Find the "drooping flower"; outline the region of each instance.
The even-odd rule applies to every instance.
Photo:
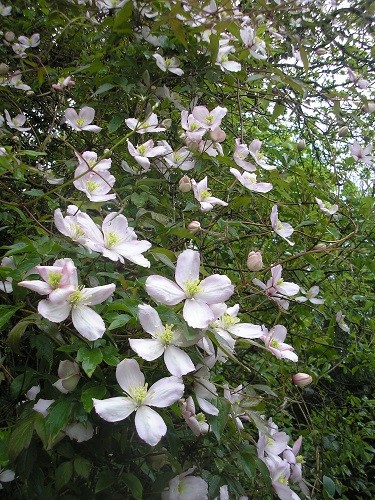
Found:
[[[6,118],[6,122],[9,127],[13,129],[15,129],[22,132],[24,131],[28,131],[32,128],[28,127],[23,127],[23,126],[26,121],[26,116],[23,114],[19,114],[12,118],[11,117],[8,111],[5,108],[4,113]]]
[[[211,196],[211,192],[207,186],[207,176],[203,180],[197,183],[193,178],[191,182],[193,189],[194,196],[199,203],[202,211],[208,211],[212,210],[215,205],[227,206],[229,204],[215,197]]]
[[[22,78],[22,74],[21,72],[17,70],[12,75],[9,81],[9,86],[10,86],[17,89],[26,91],[31,90],[30,86],[23,83]]]
[[[313,286],[307,291],[306,291],[302,288],[300,288],[300,292],[304,294],[306,296],[300,296],[295,298],[296,301],[302,303],[308,301],[312,303],[317,305],[322,304],[326,301],[323,299],[316,298],[316,297],[319,293],[319,287],[317,286]]]
[[[175,376],[180,377],[195,370],[195,367],[189,356],[179,347],[185,347],[189,345],[193,345],[195,341],[189,342],[185,339],[183,333],[171,325],[163,325],[156,310],[148,305],[141,305],[137,307],[139,320],[144,330],[152,336],[152,339],[129,339],[130,347],[142,358],[148,361],[152,361],[164,354],[164,361],[169,372]]]
[[[90,125],[94,119],[95,115],[95,110],[91,107],[85,106],[77,113],[74,108],[69,108],[65,110],[64,114],[65,118],[65,122],[75,130],[80,131],[90,131],[95,133],[99,133],[102,128],[95,125]]]
[[[5,279],[1,280],[0,281],[0,291],[2,291],[6,293],[12,293],[13,289],[13,278],[11,277],[6,277]],[[13,260],[13,257],[5,257],[1,260],[0,267],[7,267],[5,268],[15,269],[16,267]]]
[[[69,360],[64,360],[59,363],[58,374],[59,380],[53,384],[59,391],[65,394],[74,391],[79,381],[80,377],[80,368],[78,364]]]
[[[280,236],[286,241],[287,241],[289,245],[294,246],[295,243],[287,238],[294,232],[294,229],[289,223],[281,222],[278,217],[278,209],[277,205],[274,205],[271,212],[270,218],[273,231]]]
[[[145,121],[141,121],[135,118],[129,118],[125,120],[126,125],[132,130],[140,134],[153,133],[161,131],[165,131],[165,127],[158,127],[158,119],[156,114],[152,113]]]
[[[171,306],[179,303],[184,300],[183,316],[188,325],[195,328],[207,328],[209,324],[216,319],[214,314],[210,306],[214,304],[225,302],[234,292],[234,287],[227,276],[215,274],[200,281],[199,277],[200,257],[199,252],[188,249],[181,253],[178,258],[175,273],[176,283],[162,276],[154,275],[148,277],[145,284],[147,293],[155,300],[163,304]]]
[[[315,198],[316,202],[321,210],[323,212],[329,215],[334,215],[338,210],[338,205],[336,204],[333,205],[328,202],[324,202],[320,199],[316,197]]]
[[[265,42],[255,35],[253,28],[249,26],[244,26],[240,31],[240,35],[241,39],[244,44],[249,50],[250,54],[256,59],[261,60],[265,60],[267,57],[266,46]]]
[[[265,344],[266,349],[270,351],[277,359],[288,359],[294,362],[298,362],[298,356],[293,352],[294,348],[284,342],[287,334],[287,330],[284,326],[280,325],[276,325],[269,331],[264,327],[264,335],[260,338]]]
[[[267,170],[273,170],[277,168],[275,167],[267,164],[264,158],[264,156],[260,151],[262,144],[261,140],[255,139],[250,143],[248,147],[250,155],[252,156],[256,163],[258,165],[264,169]]]
[[[209,425],[206,421],[205,414],[201,413],[196,414],[195,406],[193,398],[190,395],[186,400],[182,400],[181,407],[181,413],[185,421],[196,437],[200,436],[202,434],[207,434],[210,429]]]
[[[177,57],[165,58],[159,54],[155,53],[157,54],[153,54],[153,56],[155,60],[157,65],[162,71],[166,72],[167,70],[172,73],[177,75],[180,76],[184,74],[183,70],[179,67],[181,63]]]
[[[216,400],[218,396],[216,388],[214,384],[209,380],[210,374],[209,368],[204,365],[197,365],[196,370],[194,374],[194,379],[193,390],[196,396],[196,399],[199,406],[205,413],[216,416],[219,414],[219,410],[209,401]]]
[[[264,461],[269,469],[272,485],[277,495],[280,500],[301,500],[299,496],[290,488],[288,482],[290,475],[290,465],[284,458],[284,460],[277,456],[268,456]]]
[[[62,77],[58,79],[58,83],[56,84],[52,84],[52,88],[55,90],[59,91],[63,91],[68,88],[75,85],[75,82],[70,75],[66,77]]]
[[[238,170],[234,168],[230,168],[230,171],[237,179],[242,185],[250,190],[255,192],[266,193],[270,191],[273,187],[271,183],[267,183],[261,182],[262,183],[257,183],[256,175],[245,171],[242,175]]]
[[[227,45],[219,48],[215,64],[219,66],[224,72],[237,72],[241,71],[241,64],[235,61],[229,59],[229,54],[234,52],[234,46]]]
[[[263,460],[266,456],[270,457],[276,457],[285,450],[286,450],[288,445],[289,437],[286,433],[278,430],[278,426],[273,422],[272,418],[269,418],[268,422],[266,427],[267,433],[263,432],[259,429],[259,438],[257,444],[257,449],[258,457]]]
[[[152,406],[162,408],[170,406],[183,396],[184,390],[184,386],[181,379],[173,376],[160,379],[148,389],[143,373],[142,373],[136,360],[132,359],[125,359],[117,365],[116,372],[116,377],[119,384],[127,396],[115,397],[103,400],[93,399],[94,406],[97,413],[105,420],[111,422],[115,422],[120,421],[126,418],[135,411],[135,425],[137,432],[141,439],[152,446],[155,446],[167,432],[167,428],[161,416],[149,407]]]
[[[189,475],[196,469],[194,467],[177,476],[170,481],[167,490],[163,492],[161,496],[162,500],[208,500],[208,485],[201,477]]]
[[[286,282],[281,278],[282,272],[282,267],[280,264],[271,268],[271,277],[265,284],[256,278],[252,280],[253,284],[254,284],[264,290],[271,299],[279,303],[282,308],[288,309],[289,303],[285,298],[285,296],[291,296],[296,295],[299,291],[299,285],[291,282]]]
[[[239,304],[235,304],[234,306],[226,308],[223,313],[221,308],[217,308],[218,319],[213,322],[210,326],[215,332],[226,340],[228,335],[238,338],[253,339],[259,338],[264,334],[261,326],[256,325],[249,323],[242,323],[239,317],[237,317],[239,310]],[[212,306],[212,308],[215,312],[217,306]]]

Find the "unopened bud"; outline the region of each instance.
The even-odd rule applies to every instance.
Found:
[[[338,135],[339,137],[343,137],[347,135],[348,131],[348,127],[346,126],[341,127],[338,131]]]
[[[31,90],[27,90],[29,91],[26,91],[26,95],[29,96],[31,96],[35,94],[35,92]]]
[[[292,380],[293,384],[298,386],[299,387],[303,387],[307,386],[312,383],[313,380],[311,376],[305,373],[297,373],[292,376]]]
[[[4,37],[6,41],[11,42],[15,39],[15,33],[11,31],[7,31],[6,33],[5,31]]]
[[[190,178],[186,175],[185,175],[180,179],[179,184],[179,188],[178,186],[179,191],[183,192],[184,193],[189,192],[191,189],[191,182]]]
[[[257,252],[252,251],[248,254],[247,261],[247,266],[250,271],[260,271],[263,267],[262,255],[259,251]]]
[[[323,55],[327,53],[327,50],[323,48],[319,48],[314,52],[318,55]]]
[[[211,130],[209,134],[212,141],[221,143],[222,142],[224,141],[226,137],[226,133],[221,129],[218,127],[213,130]]]
[[[189,231],[193,234],[194,234],[198,233],[201,229],[201,225],[200,225],[199,221],[191,221],[188,225],[187,227]]]
[[[322,243],[319,243],[312,248],[315,250],[323,250],[327,248],[326,244]]]
[[[297,147],[298,151],[302,151],[306,146],[306,143],[304,139],[302,139],[298,142]]]
[[[258,24],[259,22],[259,24],[263,22],[265,19],[264,15],[260,14],[256,16],[256,20]]]
[[[7,64],[3,63],[1,63],[0,66],[0,75],[6,75],[9,71],[9,66]]]
[[[164,119],[161,123],[161,125],[167,129],[169,129],[170,128],[172,124],[172,120],[168,118],[166,119]]]
[[[373,102],[369,102],[371,103],[367,103],[367,105],[364,105],[362,109],[364,110],[362,111],[365,111],[369,113],[373,113],[375,110],[375,103]]]

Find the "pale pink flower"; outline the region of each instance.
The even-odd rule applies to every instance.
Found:
[[[60,209],[56,209],[54,213],[54,222],[56,227],[63,235],[68,237],[86,248],[90,251],[100,251],[100,246],[86,236],[82,223],[84,223],[85,227],[90,229],[90,234],[96,230],[97,226],[87,214],[79,210],[77,206],[73,205],[69,205],[67,209],[67,214],[64,218]]]
[[[54,300],[55,296],[59,297],[61,289],[65,289],[71,286],[76,278],[76,268],[73,262],[70,258],[58,259],[52,266],[36,266],[35,269],[39,274],[43,281],[39,280],[32,280],[19,282],[18,285],[29,289],[36,292],[41,295],[48,295],[51,300]]]
[[[27,53],[25,51],[25,47],[19,43],[13,43],[11,47],[15,54],[20,58],[25,58],[27,57]]]
[[[194,379],[193,390],[196,396],[197,402],[200,408],[206,413],[216,416],[219,414],[219,410],[209,401],[212,400],[216,400],[218,396],[216,388],[213,383],[209,381],[210,372],[208,367],[203,365],[197,365],[197,369],[194,374]]]
[[[13,278],[11,277],[6,277],[5,279],[1,280],[0,281],[0,291],[2,291],[6,293],[12,293],[13,291]],[[4,267],[12,269],[16,269],[16,267],[13,260],[13,257],[5,257],[1,260],[0,267]]]
[[[39,413],[44,417],[48,416],[49,411],[49,407],[56,401],[54,400],[39,399],[35,405],[34,403],[33,410]]]
[[[328,202],[324,202],[318,198],[316,197],[315,196],[315,200],[319,207],[321,211],[329,215],[334,215],[338,210],[338,205],[336,204],[333,205]]]
[[[278,430],[278,426],[272,421],[272,418],[270,418],[266,427],[267,433],[259,431],[259,438],[257,444],[257,449],[258,457],[263,460],[265,456],[277,457],[280,453],[284,452],[287,448],[289,437],[286,433]]]
[[[145,121],[141,121],[135,118],[129,118],[125,120],[126,125],[132,130],[140,134],[153,133],[161,131],[165,131],[165,127],[158,127],[158,119],[156,114],[152,113]]]
[[[4,113],[6,118],[6,122],[10,129],[15,129],[22,132],[24,131],[28,131],[32,128],[28,127],[23,127],[23,126],[26,121],[26,116],[23,114],[19,114],[12,118],[11,117],[8,111],[5,108]]]
[[[244,26],[240,31],[240,36],[244,45],[248,48],[251,55],[256,59],[261,60],[265,60],[267,57],[266,46],[265,42],[256,36],[254,30],[249,26]]]
[[[22,74],[21,72],[17,70],[12,75],[9,81],[9,85],[17,89],[26,91],[31,90],[30,86],[23,83],[22,80]]]
[[[258,279],[253,279],[252,283],[264,290],[266,294],[270,296],[271,299],[279,303],[283,309],[288,309],[290,303],[283,297],[296,295],[299,291],[299,285],[291,282],[286,282],[281,278],[282,272],[282,265],[278,265],[271,268],[271,277],[265,284]]]
[[[285,327],[281,325],[275,325],[269,332],[265,327],[264,330],[265,334],[260,338],[265,344],[266,349],[270,351],[277,359],[288,359],[294,362],[298,362],[298,356],[293,352],[294,348],[288,344],[284,343],[287,333],[287,331]]]
[[[373,158],[371,154],[372,149],[372,145],[369,145],[364,148],[362,148],[358,142],[354,140],[354,143],[348,147],[353,158],[358,161],[363,161],[365,164],[372,165],[373,161]]]
[[[144,170],[148,170],[150,167],[150,162],[149,158],[153,158],[157,156],[167,155],[169,152],[168,148],[161,144],[155,147],[154,146],[154,141],[152,140],[146,141],[145,143],[138,145],[135,148],[132,143],[128,139],[127,144],[129,153],[133,156],[137,163],[141,165]]]
[[[56,84],[52,84],[52,88],[55,90],[59,91],[63,91],[68,88],[76,84],[75,83],[75,82],[70,75],[66,77],[62,77],[58,79],[58,83]]]
[[[210,306],[219,303],[224,302],[234,293],[234,287],[227,276],[215,274],[200,281],[199,277],[200,259],[199,252],[188,249],[182,252],[178,258],[175,273],[176,283],[162,276],[154,275],[148,277],[145,284],[147,293],[155,300],[163,304],[171,306],[179,303],[184,300],[183,316],[188,325],[194,328],[207,328],[210,322],[214,321],[216,318]]]
[[[288,486],[288,482],[290,475],[290,465],[287,460],[283,460],[277,456],[271,456],[273,457],[268,457],[264,460],[269,470],[272,484],[273,487],[280,500],[300,500],[300,497]]]
[[[237,179],[242,185],[250,190],[255,192],[266,193],[270,191],[273,187],[271,183],[266,183],[262,182],[257,184],[257,179],[255,174],[247,172],[241,174],[238,170],[234,168],[230,168],[230,171]]]
[[[207,434],[209,431],[209,426],[203,413],[196,413],[195,405],[193,399],[190,395],[186,400],[182,400],[181,407],[181,413],[185,421],[196,437],[200,436],[202,434]]]
[[[164,72],[168,71],[177,75],[180,76],[184,74],[183,70],[179,67],[181,63],[177,57],[165,58],[159,54],[155,53],[157,54],[153,54],[153,56],[156,61],[157,66]]]
[[[75,130],[80,131],[90,131],[96,133],[101,132],[101,127],[90,125],[94,119],[95,115],[95,110],[91,107],[85,106],[77,113],[73,108],[69,108],[65,110],[64,114],[66,123]]]
[[[235,304],[234,306],[226,308],[226,310],[220,314],[219,311],[221,310],[216,306],[211,306],[215,313],[217,308],[218,313],[220,315],[218,319],[211,323],[211,328],[217,333],[225,339],[226,339],[228,334],[236,338],[254,339],[259,338],[264,334],[261,326],[256,325],[249,323],[242,323],[239,317],[237,317],[239,310],[239,304]]]
[[[171,152],[167,154],[164,158],[165,162],[167,163],[169,167],[174,168],[178,168],[183,171],[187,171],[194,168],[195,162],[192,156],[190,151],[185,147],[181,147],[180,149]]]
[[[283,459],[287,460],[290,465],[291,474],[290,475],[290,479],[293,483],[297,483],[302,491],[306,497],[310,497],[310,493],[302,477],[302,465],[305,461],[303,456],[299,454],[300,449],[302,444],[302,435],[294,443],[292,448],[288,447],[283,453]]]
[[[202,211],[208,211],[212,210],[215,205],[227,206],[229,204],[221,200],[212,196],[211,197],[211,192],[207,186],[207,175],[203,180],[197,183],[193,178],[191,182],[193,189],[194,196],[197,201],[199,201],[200,205]]]
[[[227,45],[219,48],[217,56],[216,63],[215,64],[219,66],[224,72],[237,72],[241,71],[241,64],[235,61],[229,59],[229,54],[234,52],[234,46]]]
[[[40,36],[37,32],[30,37],[29,38],[25,36],[19,36],[18,39],[19,43],[26,49],[29,48],[33,48],[39,45],[40,43]]]
[[[161,496],[162,500],[208,500],[208,485],[201,477],[189,475],[194,471],[194,467],[177,476],[170,481],[167,490],[163,492]]]
[[[245,170],[249,172],[253,172],[256,170],[256,166],[255,166],[251,163],[247,161],[245,161],[248,156],[250,152],[247,145],[240,142],[240,139],[237,138],[235,141],[236,144],[235,149],[233,156],[233,158],[236,164],[241,167]]]
[[[129,0],[95,0],[97,8],[105,12],[109,11],[111,9],[119,9],[125,5]]]
[[[221,122],[224,117],[227,113],[227,108],[222,107],[218,106],[210,112],[207,107],[203,106],[195,106],[192,111],[192,116],[197,122],[201,128],[208,130],[214,130],[220,127]]]
[[[274,205],[271,212],[270,218],[273,231],[280,236],[286,241],[287,241],[289,245],[293,246],[296,244],[287,238],[294,232],[294,229],[289,223],[281,222],[278,217],[278,209],[277,205]]]
[[[59,362],[58,373],[59,380],[53,384],[59,391],[65,394],[73,392],[77,385],[81,376],[80,373],[80,368],[78,364],[69,360],[64,360]]]
[[[116,181],[115,177],[107,170],[97,168],[96,165],[92,167],[88,167],[87,164],[80,163],[76,169],[74,175],[75,179],[72,184],[79,190],[85,193],[89,200],[93,202],[102,202],[112,200],[116,198],[116,194],[112,193],[109,193]],[[98,166],[103,162],[99,162]]]
[[[204,127],[202,123],[195,118],[193,114],[189,114],[187,110],[183,110],[181,113],[181,124],[182,128],[186,131],[184,135],[190,141],[194,143],[198,142],[201,140],[207,129],[207,127]],[[203,107],[199,107],[205,110],[208,108]]]
[[[273,170],[277,168],[275,167],[267,164],[264,158],[264,156],[260,151],[262,144],[261,140],[255,139],[250,143],[248,147],[250,155],[252,156],[256,163],[258,165],[264,169],[267,170]]]
[[[173,328],[173,325],[163,325],[156,310],[148,305],[141,305],[137,307],[139,320],[144,330],[152,336],[152,339],[129,339],[130,346],[143,360],[152,361],[164,355],[164,361],[169,372],[175,376],[180,377],[195,370],[195,367],[189,356],[179,347],[185,347],[189,345],[193,345],[196,341],[188,342],[184,337],[183,332],[178,330],[178,328]]]
[[[300,296],[295,298],[296,301],[302,303],[308,301],[312,303],[317,305],[322,304],[326,301],[323,299],[316,298],[316,297],[319,293],[319,287],[317,286],[313,286],[307,291],[306,291],[302,288],[300,288],[300,292],[306,296]]]
[[[159,414],[150,408],[150,406],[161,408],[170,406],[181,398],[184,392],[184,386],[181,379],[173,376],[160,379],[148,389],[143,373],[142,373],[136,360],[132,359],[125,359],[117,365],[116,372],[116,377],[120,386],[126,394],[126,396],[116,397],[103,400],[93,399],[94,406],[97,413],[105,420],[111,422],[115,422],[120,421],[126,418],[135,411],[135,427],[140,438],[150,445],[155,446],[166,433],[167,428],[162,418]]]

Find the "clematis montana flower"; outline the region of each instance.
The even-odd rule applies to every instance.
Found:
[[[293,347],[289,345],[284,343],[287,333],[287,331],[285,327],[281,325],[275,325],[269,332],[265,327],[264,330],[265,334],[260,338],[265,344],[266,349],[270,351],[277,359],[288,359],[294,362],[298,362],[298,356],[292,351],[294,351]]]
[[[9,16],[11,13],[12,8],[11,6],[7,6],[3,5],[0,1],[0,15],[4,17],[7,16]]]
[[[235,145],[235,150],[233,156],[233,158],[236,164],[245,170],[249,172],[253,172],[256,170],[256,166],[251,163],[247,161],[245,161],[248,156],[250,152],[247,145],[246,144],[242,144],[239,138],[238,137],[235,141],[236,147]]]
[[[80,368],[78,364],[69,360],[65,360],[60,362],[58,370],[58,374],[59,380],[53,384],[59,391],[65,394],[74,391],[79,381],[80,377]]]
[[[158,127],[158,119],[156,114],[152,113],[145,121],[141,121],[135,118],[129,118],[125,120],[126,125],[132,130],[140,134],[151,133],[162,131],[166,131],[164,127]]]
[[[167,163],[169,167],[174,168],[178,168],[183,171],[187,171],[194,168],[195,162],[191,155],[191,153],[186,147],[182,147],[176,151],[171,152],[164,157],[165,162]]]
[[[237,72],[241,71],[241,64],[235,61],[229,59],[229,54],[234,52],[234,46],[227,45],[219,48],[217,56],[216,63],[215,64],[219,66],[224,72]]]
[[[267,457],[264,461],[269,469],[272,485],[277,495],[280,500],[300,500],[300,497],[289,487],[288,482],[290,475],[290,465],[285,459],[283,460],[277,456],[273,456],[271,457]]]
[[[105,331],[105,325],[103,320],[100,315],[93,310],[90,306],[100,304],[115,292],[115,284],[111,284],[89,288],[79,287],[77,274],[76,272],[71,275],[71,286],[60,290],[53,295],[53,299],[42,300],[38,305],[38,312],[45,318],[53,322],[58,323],[65,320],[71,314],[73,324],[77,331],[85,338],[92,341],[102,337]]]
[[[363,161],[365,164],[372,165],[373,161],[373,157],[371,156],[372,146],[373,145],[369,145],[364,148],[362,148],[358,142],[356,141],[355,140],[353,144],[349,146],[350,153],[355,160],[359,161]]]
[[[22,132],[24,131],[28,131],[32,128],[28,127],[23,127],[23,126],[26,121],[26,116],[23,114],[19,114],[13,118],[12,119],[9,113],[5,108],[4,113],[6,118],[6,122],[9,127],[13,129],[15,129]]]
[[[179,331],[171,325],[163,325],[156,310],[148,305],[140,305],[138,308],[138,316],[143,329],[153,337],[152,339],[129,339],[130,347],[142,358],[148,361],[152,361],[164,354],[164,361],[169,372],[175,376],[180,377],[195,370],[195,367],[189,356],[179,347],[184,347],[195,343],[195,341],[189,343],[184,337],[182,332]]]
[[[39,33],[35,33],[30,37],[29,38],[25,36],[19,36],[18,39],[19,43],[26,49],[29,48],[33,48],[39,45],[40,43],[40,37]]]
[[[275,167],[267,164],[264,158],[264,156],[260,151],[262,144],[261,140],[255,139],[250,143],[248,147],[250,155],[252,156],[256,163],[258,165],[264,169],[267,170],[273,170],[277,168]]]
[[[196,469],[194,467],[177,476],[170,481],[167,490],[163,492],[161,496],[162,500],[208,500],[208,485],[201,477],[189,475]]]
[[[190,395],[186,400],[182,400],[181,409],[181,413],[185,421],[196,437],[200,436],[202,434],[207,434],[210,428],[203,413],[196,414],[195,405],[192,397]]]
[[[306,296],[300,296],[295,298],[296,301],[302,303],[308,301],[312,303],[317,305],[322,304],[326,301],[323,299],[316,298],[316,297],[319,293],[319,287],[317,286],[313,286],[307,291],[306,291],[302,288],[300,288],[301,293],[302,293]]]
[[[212,130],[219,128],[222,120],[227,113],[227,108],[222,107],[218,106],[210,112],[205,106],[195,106],[192,111],[193,118],[197,121],[201,128]]]
[[[336,204],[333,205],[328,202],[323,202],[323,201],[316,197],[315,200],[322,212],[323,212],[329,215],[334,215],[338,210],[338,205]]]
[[[234,287],[228,277],[216,274],[208,277],[200,281],[199,277],[200,257],[199,252],[188,249],[181,253],[178,258],[175,273],[176,283],[162,276],[156,275],[149,276],[146,281],[145,285],[147,293],[155,300],[163,304],[171,306],[179,303],[184,300],[183,316],[188,325],[194,328],[207,328],[210,322],[214,321],[216,318],[210,306],[219,303],[224,302],[234,293]]]
[[[184,74],[183,70],[179,67],[181,63],[180,62],[178,58],[174,57],[169,58],[165,58],[159,54],[153,54],[153,56],[156,61],[157,66],[164,72],[168,71],[177,75],[180,76]]]
[[[76,169],[74,175],[75,179],[73,183],[76,188],[77,189],[85,193],[89,200],[93,202],[102,202],[112,200],[116,198],[116,194],[109,192],[112,188],[116,180],[114,176],[107,170],[97,170],[95,167],[90,170],[88,170],[87,166],[80,164]]]
[[[232,336],[248,339],[260,338],[263,334],[262,326],[255,325],[250,323],[242,323],[240,319],[237,317],[239,310],[239,304],[235,304],[234,306],[226,308],[226,310],[221,314],[219,318],[210,325],[214,330],[216,332],[224,338],[228,333]],[[215,312],[217,306],[212,306],[212,308]]]
[[[253,29],[249,26],[245,26],[240,30],[240,34],[243,44],[248,48],[251,55],[256,59],[261,60],[265,60],[267,57],[266,46],[265,42],[256,36]]]
[[[101,132],[101,127],[89,124],[94,120],[95,114],[95,110],[91,107],[84,106],[78,113],[72,108],[66,109],[64,114],[65,118],[65,122],[75,130],[80,131],[90,131],[96,133]]]
[[[257,449],[258,457],[263,460],[267,456],[276,457],[287,449],[288,445],[289,437],[286,433],[278,430],[278,426],[272,421],[272,418],[270,418],[266,427],[267,433],[259,431],[259,438],[257,444]]]
[[[229,204],[221,200],[212,196],[211,195],[211,191],[207,187],[207,176],[203,180],[197,183],[193,178],[191,182],[193,189],[194,197],[199,201],[200,205],[202,211],[208,211],[212,210],[215,205],[227,206]]]
[[[345,317],[345,315],[343,315],[341,311],[338,311],[336,315],[336,321],[338,325],[344,332],[349,333],[350,331],[350,329],[346,322],[344,321]]]
[[[255,174],[247,172],[241,174],[238,170],[234,168],[230,168],[230,171],[237,179],[242,185],[252,191],[256,192],[265,193],[270,191],[273,187],[271,183],[257,183]]]
[[[168,407],[177,401],[183,396],[184,390],[184,386],[181,379],[172,376],[161,379],[152,385],[149,389],[145,383],[145,378],[139,367],[137,361],[133,359],[125,359],[117,365],[116,372],[116,377],[120,386],[125,392],[126,396],[116,397],[103,400],[93,399],[94,406],[97,413],[105,420],[111,422],[115,422],[120,421],[126,418],[135,411],[135,427],[140,438],[150,445],[155,446],[167,432],[167,428],[162,417],[149,406],[160,408]]]
[[[299,291],[299,285],[291,282],[286,282],[281,278],[282,272],[282,265],[278,265],[271,268],[271,278],[265,284],[256,278],[252,280],[253,284],[261,288],[269,295],[271,299],[279,303],[284,309],[288,309],[289,305],[288,301],[283,298],[286,296],[291,296],[296,295]]]
[[[294,231],[294,229],[289,223],[281,222],[278,217],[278,209],[277,205],[274,205],[271,212],[270,218],[273,231],[280,236],[292,246],[294,246],[295,243],[289,240],[288,238]]]
[[[141,165],[144,170],[148,170],[150,167],[150,162],[149,158],[151,158],[168,154],[170,152],[168,148],[162,145],[154,147],[154,140],[150,140],[146,142],[135,147],[133,145],[130,141],[127,141],[128,151],[133,156],[137,163]]]
[[[12,293],[13,289],[13,278],[9,277],[4,278],[6,279],[0,280],[0,291],[2,291],[6,293]],[[0,267],[6,267],[11,269],[15,269],[16,267],[13,260],[13,257],[5,257],[1,260]]]

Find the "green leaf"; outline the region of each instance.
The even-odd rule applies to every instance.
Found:
[[[19,350],[21,338],[29,324],[35,323],[36,319],[38,319],[38,315],[33,314],[17,323],[11,330],[8,335],[7,341],[6,342],[8,346],[14,353],[20,354],[20,350]]]
[[[8,444],[8,450],[11,460],[15,460],[21,451],[29,446],[33,434],[34,428],[34,413],[27,418],[27,419],[20,421],[16,427],[11,434]]]
[[[134,474],[130,473],[122,473],[121,478],[124,482],[128,488],[132,496],[135,500],[142,500],[143,488],[143,487],[140,481]]]
[[[82,367],[85,372],[90,378],[94,372],[96,368],[102,361],[103,357],[101,352],[99,348],[90,349],[86,347],[83,347],[78,350],[77,355],[77,361],[82,362]]]
[[[335,484],[331,478],[327,476],[323,476],[323,485],[325,490],[331,498],[332,497],[333,497],[335,493],[336,489]]]
[[[117,85],[110,83],[105,83],[99,87],[94,94],[95,95],[99,95],[107,92],[115,87]]]
[[[7,325],[11,317],[18,311],[19,307],[10,306],[4,305],[0,305],[0,329]]]
[[[74,470],[77,475],[86,479],[89,477],[91,468],[92,466],[90,461],[82,457],[77,457],[74,461]]]
[[[129,315],[123,314],[121,314],[117,316],[115,320],[113,320],[107,329],[109,331],[120,328],[127,324],[131,318]]]
[[[95,493],[101,492],[102,491],[108,488],[114,483],[115,479],[114,473],[109,470],[105,470],[100,472],[95,488]]]
[[[299,50],[300,55],[304,66],[306,76],[308,74],[309,64],[307,53],[304,47],[300,45]]]
[[[216,405],[219,411],[218,416],[209,416],[208,421],[215,436],[218,442],[220,442],[222,433],[226,426],[231,405],[228,401],[224,399],[220,398],[216,400]]]
[[[83,404],[85,411],[88,413],[92,410],[93,406],[92,398],[98,399],[102,399],[105,395],[107,391],[105,387],[103,386],[98,386],[96,387],[91,387],[87,389],[82,391],[81,397],[81,401]]]
[[[55,486],[57,490],[59,490],[69,482],[73,474],[73,466],[72,462],[62,462],[57,468],[55,472]]]
[[[129,33],[131,29],[130,25],[129,20],[132,14],[132,2],[130,1],[125,4],[125,5],[122,9],[117,12],[114,22],[113,27],[113,31],[121,33]]]
[[[111,133],[115,132],[121,125],[123,123],[123,119],[121,116],[117,115],[114,115],[108,124],[108,131]]]
[[[108,345],[102,349],[103,360],[107,365],[112,366],[116,366],[120,362],[118,350],[113,346],[112,345]]]
[[[52,439],[67,425],[72,411],[72,402],[65,400],[52,405],[48,414],[46,418],[46,422],[50,430],[51,435]]]

